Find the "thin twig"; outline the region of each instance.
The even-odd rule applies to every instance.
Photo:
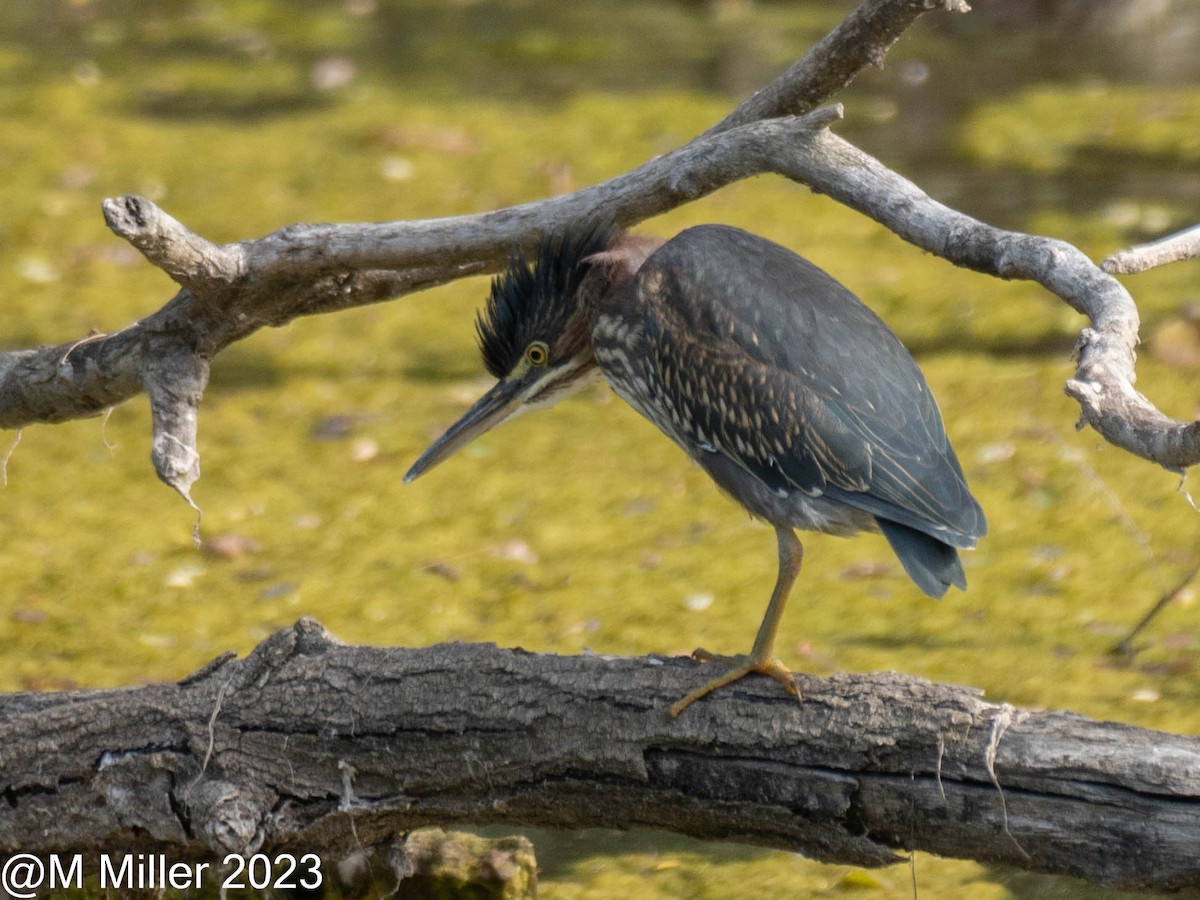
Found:
[[[1133,645],[1134,640],[1159,614],[1165,608],[1200,574],[1200,562],[1198,562],[1176,585],[1162,595],[1154,605],[1130,631],[1124,638],[1111,648],[1110,654],[1119,656],[1131,661],[1138,651]]]
[[[1149,242],[1112,254],[1101,262],[1101,268],[1111,274],[1135,274],[1173,262],[1200,257],[1200,225],[1196,225],[1162,238]]]

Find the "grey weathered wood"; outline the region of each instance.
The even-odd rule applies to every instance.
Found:
[[[649,828],[799,851],[816,859],[871,866],[894,863],[910,848],[1078,876],[1111,886],[1167,892],[1200,889],[1200,740],[1089,720],[1069,713],[1020,710],[982,700],[978,692],[891,673],[798,678],[805,699],[799,704],[768,679],[747,679],[669,719],[667,706],[707,676],[702,665],[686,659],[537,655],[485,645],[450,644],[415,650],[341,645],[310,619],[273,635],[245,659],[223,658],[183,682],[117,690],[7,695],[0,706],[0,852],[163,851],[175,859],[283,848],[338,854],[391,841],[392,834],[426,824]]]
[[[154,431],[151,458],[160,477],[187,498],[200,472],[196,438],[198,407],[213,356],[262,327],[396,297],[463,276],[496,271],[514,246],[530,247],[545,231],[599,211],[628,226],[752,175],[773,172],[809,185],[869,215],[913,243],[956,264],[999,277],[1034,279],[1089,318],[1077,341],[1078,367],[1065,390],[1080,403],[1081,419],[1115,445],[1164,466],[1179,470],[1200,460],[1200,424],[1171,420],[1133,387],[1139,322],[1135,301],[1121,285],[1070,244],[1050,238],[999,231],[941,205],[870,157],[824,131],[835,112],[815,110],[867,65],[881,65],[889,46],[923,13],[936,9],[965,12],[963,0],[863,0],[847,19],[779,77],[695,140],[630,172],[571,194],[476,215],[422,221],[288,226],[261,238],[221,246],[205,240],[144,198],[127,196],[104,202],[107,224],[179,283],[181,291],[160,310],[114,334],[91,336],[52,347],[0,353],[0,428],[94,415],[145,390],[151,401]]]
[[[1115,275],[1140,273],[1156,267],[1182,260],[1194,259],[1200,256],[1200,225],[1195,225],[1157,240],[1135,246],[1110,255],[1102,261],[1101,266],[1106,272]]]
[[[970,7],[966,0],[867,0],[858,5],[844,20],[777,79],[748,98],[725,118],[703,133],[707,136],[760,120],[805,114],[848,85],[867,66],[883,67],[886,54],[894,42],[923,14],[936,9],[959,13],[970,12]]]

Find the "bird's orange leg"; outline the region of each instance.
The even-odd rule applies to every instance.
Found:
[[[733,666],[721,675],[692,692],[673,705],[669,712],[672,717],[677,716],[695,701],[752,673],[764,674],[773,678],[799,699],[800,695],[792,674],[774,654],[773,646],[777,630],[790,592],[799,572],[803,555],[802,545],[791,529],[776,527],[779,555],[778,575],[771,598],[751,651],[748,655],[724,656],[709,653],[702,649],[695,650],[693,657],[705,662],[728,662]]]

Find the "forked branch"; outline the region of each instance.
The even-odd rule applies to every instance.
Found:
[[[630,172],[567,195],[480,214],[441,219],[374,224],[290,225],[262,238],[224,245],[210,243],[144,198],[128,196],[104,202],[106,222],[181,286],[179,293],[160,310],[114,334],[90,336],[54,347],[0,353],[0,428],[94,415],[143,391],[151,398],[154,428],[152,459],[159,476],[186,497],[200,472],[196,436],[198,407],[213,356],[264,326],[393,298],[458,278],[498,270],[514,247],[531,247],[544,232],[599,211],[627,227],[755,174],[774,173],[799,181],[870,216],[913,243],[956,264],[999,277],[1034,279],[1089,318],[1077,341],[1078,367],[1066,390],[1081,404],[1081,419],[1117,446],[1174,470],[1200,461],[1200,427],[1168,418],[1132,387],[1139,321],[1136,306],[1124,288],[1071,245],[1058,240],[997,230],[943,206],[866,154],[825,131],[841,108],[811,111],[851,81],[865,65],[880,65],[889,47],[917,17],[933,9],[966,11],[964,0],[867,0],[785,73],[695,140]]]

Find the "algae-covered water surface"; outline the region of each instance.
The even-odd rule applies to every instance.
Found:
[[[259,333],[216,358],[200,421],[204,550],[192,546],[193,514],[149,468],[147,403],[136,399],[102,419],[26,428],[6,462],[0,501],[0,690],[106,686],[178,678],[229,647],[242,652],[301,615],[314,615],[344,641],[407,645],[470,639],[551,652],[686,653],[698,645],[733,653],[749,646],[774,578],[774,536],[730,502],[658,432],[602,387],[486,436],[436,472],[402,487],[406,465],[489,384],[475,351],[472,321],[488,283],[473,278],[396,301]],[[104,228],[102,198],[142,192],[208,239],[257,237],[294,221],[392,220],[479,211],[573,189],[624,171],[700,132],[804,51],[850,8],[842,2],[719,4],[243,0],[238,1],[5,0],[0,22],[0,347],[57,343],[123,326],[163,304],[174,286]],[[984,689],[989,698],[1187,733],[1200,731],[1200,628],[1190,587],[1150,627],[1132,664],[1108,656],[1110,645],[1200,559],[1200,520],[1176,477],[1073,429],[1077,411],[1062,390],[1080,317],[1035,286],[992,281],[924,255],[866,219],[782,179],[758,177],[638,227],[664,236],[701,221],[740,225],[794,248],[836,276],[881,314],[914,352],[935,392],[969,480],[989,517],[990,536],[964,558],[971,589],[932,603],[909,583],[881,537],[806,537],[806,563],[777,643],[785,662],[816,673],[892,669]],[[1163,23],[1027,21],[986,4],[962,21],[929,18],[842,96],[848,115],[839,130],[946,201],[995,224],[1059,236],[1097,257],[1196,219],[1200,68]],[[913,870],[857,871],[761,850],[703,845],[660,834],[538,835],[544,897],[909,896],[915,883],[929,897],[1107,896],[1078,884],[917,855]],[[1139,388],[1175,417],[1196,416],[1198,269],[1184,263],[1129,280],[1144,316]],[[1108,52],[1110,44],[1153,48],[1135,57]]]

